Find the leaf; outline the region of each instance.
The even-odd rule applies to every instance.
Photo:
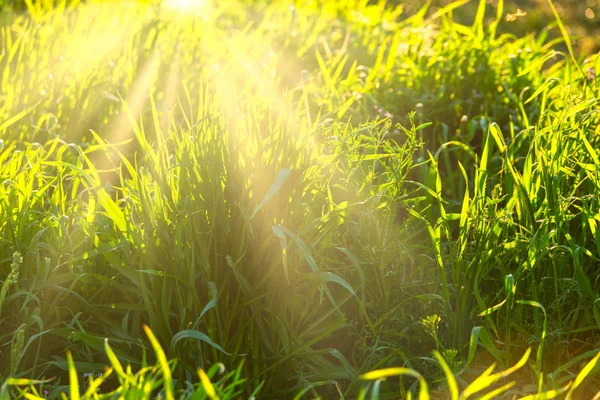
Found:
[[[584,145],[590,156],[596,166],[596,167],[600,167],[600,160],[597,152],[592,146],[586,138],[583,130],[581,130],[580,133],[580,138],[584,144]]]
[[[542,360],[545,341],[546,336],[547,332],[547,314],[545,308],[539,303],[535,301],[525,300],[517,300],[516,303],[524,305],[529,305],[541,309],[543,313],[544,319],[541,335],[541,339],[536,356],[536,368],[539,374],[542,369]]]
[[[458,400],[458,386],[456,380],[453,373],[448,365],[444,359],[438,351],[433,351],[434,356],[440,364],[444,373],[449,388],[450,396],[451,400]]]
[[[506,299],[504,300],[498,304],[489,308],[478,314],[479,317],[486,316],[491,314],[499,309],[505,304],[507,300]]]
[[[329,353],[340,361],[348,375],[352,377],[352,379],[355,379],[357,374],[356,368],[354,368],[346,358],[339,350],[335,349],[329,349]]]
[[[567,391],[571,384],[570,382],[569,384],[562,388],[554,390],[550,390],[545,392],[533,394],[519,398],[519,400],[548,400],[553,399],[561,395],[566,391]]]
[[[215,389],[210,380],[206,374],[203,369],[198,369],[198,373],[201,383],[201,384],[207,395],[211,400],[218,400],[219,398],[216,393]]]
[[[468,368],[470,365],[474,357],[479,342],[479,338],[480,330],[486,328],[479,326],[477,326],[472,329],[469,345],[469,350],[467,360],[464,367]]]
[[[122,232],[127,232],[127,225],[125,217],[122,211],[119,207],[106,192],[104,189],[99,189],[97,193],[98,200],[99,202],[105,210],[110,219],[114,222],[117,228]]]
[[[4,131],[5,130],[9,127],[17,122],[25,116],[31,110],[24,110],[9,118],[1,124],[0,125],[0,132]]]
[[[253,211],[251,215],[250,219],[253,219],[257,212],[261,209],[278,193],[282,186],[288,179],[291,173],[291,169],[283,168],[279,172],[274,183],[272,184],[267,193],[263,199],[259,204]]]
[[[409,214],[423,221],[426,226],[435,251],[436,259],[442,275],[443,291],[443,297],[445,302],[448,303],[450,298],[449,292],[442,255],[441,245],[441,241],[439,229],[434,229],[427,219],[420,214],[416,211],[412,209],[408,209]]]
[[[148,326],[144,324],[143,328],[145,332],[148,337],[157,357],[159,363],[160,369],[163,375],[164,381],[165,396],[167,400],[174,400],[172,378],[170,367],[167,360],[166,356],[160,344]]]
[[[492,386],[494,384],[501,379],[513,373],[525,365],[532,350],[528,349],[519,361],[513,366],[501,372],[491,375],[490,374],[494,367],[494,364],[489,368],[466,388],[462,393],[461,398],[467,398],[474,394]]]
[[[69,381],[70,387],[69,394],[71,400],[79,400],[80,398],[78,379],[77,375],[77,371],[73,362],[72,354],[69,350],[67,353],[67,358],[69,369]]]
[[[105,347],[105,351],[113,367],[119,376],[119,378],[121,378],[126,379],[127,377],[122,367],[122,366],[117,357],[109,345],[108,340],[106,337],[104,340]],[[135,381],[131,383],[135,384]]]
[[[478,400],[491,400],[498,399],[500,394],[503,393],[511,388],[516,385],[516,381],[513,381],[508,383],[481,396]]]
[[[547,0],[552,10],[565,43],[572,61],[580,73],[583,80],[587,87],[587,82],[586,75],[583,70],[575,55],[568,31],[565,27],[555,6],[553,0]]]
[[[475,153],[470,146],[462,142],[456,141],[448,141],[440,146],[434,155],[434,158],[437,160],[442,151],[449,147],[453,147],[451,146],[457,147],[465,152],[474,160],[476,159],[476,155]]]
[[[476,190],[474,198],[475,197],[485,196],[487,180],[486,181],[487,171],[487,166],[490,155],[492,153],[493,147],[489,129],[488,129],[485,142],[482,153],[480,161],[479,170],[476,175],[476,183],[475,188]]]
[[[429,400],[429,394],[427,382],[425,380],[419,373],[409,368],[397,367],[393,368],[387,368],[368,372],[358,377],[362,380],[371,380],[380,381],[390,377],[407,375],[418,379],[420,387],[419,394],[419,400]]]
[[[337,111],[336,116],[338,120],[342,120],[341,119],[352,105],[355,102],[356,98],[355,96],[351,96],[339,107]]]
[[[198,322],[200,320],[205,313],[216,306],[217,296],[217,287],[215,283],[213,282],[209,282],[209,289],[211,293],[211,300],[209,300],[203,309],[198,318]]]
[[[357,296],[354,290],[349,283],[339,276],[331,272],[323,271],[314,271],[316,272],[308,273],[302,276],[305,278],[312,279],[316,280],[320,282],[333,282],[337,283],[347,289],[352,295]]]
[[[273,233],[274,233],[278,238],[286,240],[286,236],[285,233],[281,227],[277,225],[273,225],[272,228]]]
[[[480,0],[472,28],[476,33],[478,38],[483,39],[483,35],[484,21],[486,5],[486,0]]]
[[[502,359],[501,355],[494,343],[488,332],[487,328],[481,326],[477,326],[472,329],[469,346],[469,351],[466,364],[467,368],[470,365],[474,357],[478,344],[481,343],[484,348],[491,354],[493,355],[496,360],[501,361]]]
[[[193,339],[202,341],[208,344],[214,348],[227,355],[233,356],[233,354],[227,352],[219,345],[215,343],[211,340],[209,336],[204,333],[197,330],[183,330],[174,335],[171,341],[171,347],[173,348],[180,341],[184,339]]]
[[[507,149],[502,133],[499,126],[494,122],[489,125],[489,131],[492,136],[494,139],[498,148],[502,153],[506,153]]]
[[[598,362],[600,358],[600,352],[598,352],[594,358],[587,363],[577,376],[569,390],[566,397],[566,400],[571,400],[573,393],[581,384],[584,380],[594,368]]]
[[[394,368],[389,368],[372,371],[366,373],[360,376],[360,379],[365,380],[383,380],[389,377],[405,375],[416,377],[422,376],[412,369],[399,367]]]
[[[6,379],[5,384],[11,386],[23,386],[36,385],[50,382],[55,378],[43,380],[26,379],[22,378],[10,378]]]
[[[89,399],[95,398],[94,394],[97,396],[98,391],[99,387],[103,384],[112,373],[113,369],[111,368],[106,368],[102,374],[99,377],[92,379],[91,383],[88,383],[89,386],[83,396],[86,400]],[[127,377],[130,379],[135,383],[131,377]]]
[[[319,51],[317,49],[316,54],[316,58],[325,82],[329,90],[334,94],[336,98],[339,97],[338,91],[337,90],[337,86],[333,80],[330,73],[328,68]]]

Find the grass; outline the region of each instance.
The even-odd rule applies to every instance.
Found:
[[[0,277],[0,370],[2,398],[240,398],[496,398],[592,398],[596,395],[599,327],[600,200],[597,56],[579,58],[557,11],[556,29],[519,37],[496,30],[506,12],[483,1],[420,11],[409,16],[381,1],[203,3],[183,10],[181,3],[32,2],[22,14],[5,6],[0,17]],[[451,15],[462,7],[475,7],[473,24],[458,24]]]

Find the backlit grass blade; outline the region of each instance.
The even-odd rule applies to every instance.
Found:
[[[570,36],[567,31],[554,4],[553,0],[548,0],[548,3],[553,13],[561,33],[570,55],[573,63],[576,67],[581,75],[583,81],[587,86],[587,81],[586,76],[583,71],[579,63],[576,58],[570,38]]]
[[[528,359],[532,349],[528,349],[524,354],[520,360],[513,366],[501,372],[494,374],[484,374],[477,378],[470,384],[467,387],[462,393],[460,399],[466,399],[479,392],[485,389],[489,388],[495,383],[501,379],[508,376],[523,367],[526,363]],[[492,368],[487,370],[491,372]]]
[[[215,389],[210,380],[206,374],[203,369],[198,369],[198,374],[200,378],[201,383],[208,397],[212,400],[218,400],[219,398],[216,393]]]
[[[79,400],[80,398],[79,385],[78,380],[77,371],[74,364],[71,352],[67,352],[67,356],[69,375],[69,384],[70,386],[69,393],[71,400]]]
[[[498,398],[498,396],[500,396],[505,392],[512,388],[517,384],[513,381],[506,384],[498,388],[492,390],[479,397],[479,400],[492,400]]]
[[[457,382],[452,371],[442,356],[438,351],[434,351],[434,356],[440,364],[444,373],[450,394],[450,400],[457,400],[459,395]]]
[[[161,373],[162,373],[164,380],[165,395],[167,400],[174,400],[171,370],[169,365],[165,354],[160,344],[148,326],[144,325],[143,327],[146,334],[153,348],[159,363]]]
[[[543,325],[542,329],[540,342],[536,356],[536,367],[538,371],[542,371],[542,361],[547,331],[547,316],[546,309],[540,304],[538,302],[526,300],[517,300],[516,303],[520,304],[529,305],[538,308],[542,310],[544,316]]]
[[[116,355],[108,343],[108,339],[105,339],[104,344],[106,354],[108,358],[111,363],[113,369],[114,369],[121,380],[125,380],[129,378],[125,372],[121,364]],[[130,382],[135,384],[135,381]]]
[[[395,368],[389,368],[372,371],[366,373],[360,376],[360,379],[364,380],[373,381],[379,381],[384,380],[391,377],[406,376],[410,376],[416,378],[419,382],[419,400],[429,400],[429,393],[428,386],[422,375],[415,371],[409,368],[403,368],[397,367]]]
[[[582,369],[576,377],[569,389],[566,398],[568,400],[572,399],[574,391],[581,385],[583,381],[591,372],[597,364],[600,359],[600,351],[595,357],[590,360]]]

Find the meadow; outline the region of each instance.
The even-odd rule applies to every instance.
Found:
[[[600,397],[600,154],[598,56],[579,47],[552,0],[545,29],[520,33],[528,18],[502,2],[468,0],[413,8],[394,2],[358,0],[243,1],[177,0],[131,2],[26,0],[19,7],[6,1],[0,12],[0,398],[143,399],[324,398],[357,399],[591,399]]]

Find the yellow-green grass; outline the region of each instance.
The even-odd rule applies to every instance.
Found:
[[[94,396],[219,398],[259,397],[428,398],[498,396],[593,397],[600,316],[598,288],[600,255],[597,96],[597,57],[579,60],[557,12],[556,27],[566,54],[543,32],[519,38],[496,31],[505,11],[479,3],[473,24],[463,25],[451,20],[454,5],[404,16],[401,9],[367,1],[205,2],[129,3],[88,2],[30,3],[25,13],[3,9],[0,37],[0,358],[3,396]],[[504,372],[493,374],[492,362]]]

